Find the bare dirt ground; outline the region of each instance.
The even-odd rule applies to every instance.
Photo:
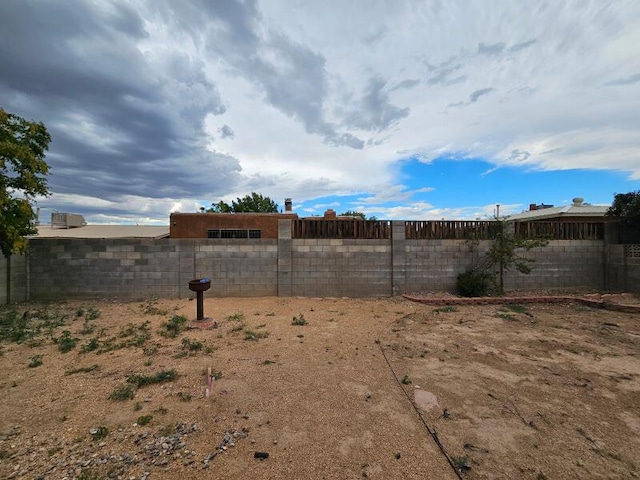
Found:
[[[577,304],[433,307],[401,299],[314,299],[312,298],[205,298],[204,312],[212,320],[194,323],[195,301],[163,300],[136,302],[92,301],[20,306],[12,323],[3,315],[0,366],[0,478],[33,479],[183,479],[197,477],[216,479],[358,479],[459,479],[638,478],[640,469],[640,315],[591,309]],[[215,378],[209,398],[205,394],[209,368]],[[191,320],[183,325],[170,319],[181,314]],[[639,303],[637,298],[627,296],[624,301]]]

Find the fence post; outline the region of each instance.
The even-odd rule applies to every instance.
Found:
[[[278,296],[283,297],[292,297],[292,221],[287,219],[280,219],[278,222],[278,243],[277,274],[278,284],[277,286]]]
[[[406,244],[405,221],[392,221],[391,241],[392,245],[392,256],[391,260],[392,264],[392,289],[391,294],[394,296],[405,293],[406,285],[406,255],[405,248]]]

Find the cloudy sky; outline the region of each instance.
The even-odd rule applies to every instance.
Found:
[[[259,191],[282,205],[285,197],[293,197],[295,210],[302,215],[321,214],[326,208],[359,210],[382,219],[475,218],[490,215],[498,202],[504,211],[519,212],[533,202],[560,205],[579,195],[594,204],[610,204],[614,194],[640,189],[640,1],[470,1],[164,0],[91,1],[5,0],[0,1],[0,104],[5,110],[46,124],[53,138],[48,156],[50,197],[38,200],[44,219],[54,210],[84,214],[91,223],[167,223],[170,211],[195,212],[201,206]]]

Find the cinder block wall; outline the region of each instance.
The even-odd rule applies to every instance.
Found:
[[[514,270],[509,271],[505,276],[505,290],[558,289],[588,288],[601,290],[605,288],[605,273],[604,269],[605,255],[605,247],[603,241],[575,240],[554,240],[544,247],[539,247],[523,253],[523,255],[536,261],[531,264],[532,270],[530,274],[522,274]]]
[[[292,240],[291,294],[295,296],[370,297],[391,295],[392,286],[391,248],[389,240],[310,239]]]
[[[629,244],[627,245],[609,245],[605,247],[606,260],[605,265],[605,269],[606,283],[605,288],[609,291],[623,291],[640,293],[640,245],[636,244]]]
[[[458,274],[475,265],[480,254],[488,248],[488,242],[481,242],[476,251],[472,250],[464,240],[405,240],[405,292],[444,291],[454,291]]]
[[[30,295],[32,299],[44,300],[71,297],[118,297],[145,298],[151,296],[181,298],[192,296],[187,283],[194,278],[210,277],[213,283],[207,295],[224,296],[252,296],[277,295],[277,240],[225,240],[219,244],[205,239],[113,239],[37,239],[31,241],[30,260]]]
[[[453,291],[458,273],[475,264],[491,243],[482,241],[474,251],[462,240],[406,240],[399,222],[394,222],[392,240],[349,240],[291,239],[290,221],[279,223],[279,239],[109,239],[31,239],[28,266],[25,257],[13,257],[12,300],[48,300],[79,297],[113,297],[141,299],[151,297],[184,298],[194,295],[188,288],[189,279],[211,277],[212,285],[206,296],[342,296],[363,297],[396,295],[409,292]],[[636,291],[640,288],[640,246],[636,246],[637,256],[630,255],[627,246],[608,246],[596,241],[551,241],[548,246],[532,250],[527,255],[536,260],[531,275],[508,272],[505,278],[505,289],[562,289],[585,288]],[[0,258],[0,300],[4,298],[4,264]]]
[[[11,258],[10,299],[11,303],[25,301],[27,297],[27,257],[24,255],[13,255]],[[7,300],[6,296],[7,292],[7,260],[4,256],[0,254],[0,305],[5,304]]]

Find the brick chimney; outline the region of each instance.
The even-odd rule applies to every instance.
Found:
[[[292,199],[290,198],[285,198],[285,212],[288,213],[292,212]]]
[[[324,214],[324,219],[337,219],[337,215],[334,209],[327,209]]]
[[[529,211],[533,211],[537,210],[537,207],[535,203],[533,203],[529,205]]]

